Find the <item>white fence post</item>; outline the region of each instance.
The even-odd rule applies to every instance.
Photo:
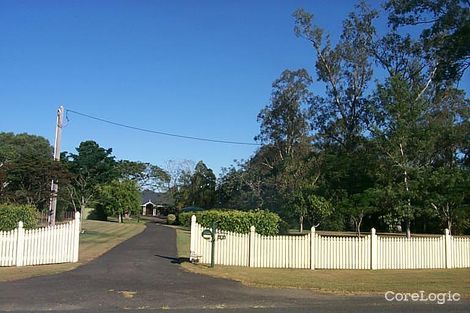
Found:
[[[313,270],[315,269],[315,238],[316,240],[315,227],[313,226],[311,227],[310,240],[310,269]]]
[[[23,227],[23,222],[21,221],[19,222],[18,223],[17,233],[16,244],[16,266],[23,266],[24,262],[23,263],[24,245],[24,241],[25,231]]]
[[[196,254],[195,247],[196,235],[197,237],[196,230],[196,216],[194,215],[192,215],[191,220],[191,225],[190,244],[190,261],[194,261],[193,260]]]
[[[251,226],[250,228],[249,247],[249,267],[253,267],[255,263],[254,262],[255,243],[255,226]]]
[[[449,229],[445,229],[445,256],[446,264],[445,262],[446,268],[452,268],[452,246],[451,237]]]
[[[372,270],[376,270],[378,266],[377,267],[378,253],[378,245],[377,247],[378,242],[375,228],[372,228],[371,231],[371,266],[370,264]]]
[[[73,257],[73,262],[78,262],[79,254],[79,248],[80,228],[80,213],[78,212],[75,213],[74,228],[74,241],[73,246],[74,244]]]

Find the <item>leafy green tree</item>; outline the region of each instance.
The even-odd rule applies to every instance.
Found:
[[[377,16],[377,12],[369,8],[364,2],[359,2],[356,12],[351,13],[343,23],[343,31],[338,43],[333,47],[329,37],[322,29],[313,23],[313,15],[301,9],[294,12],[295,24],[294,32],[299,37],[306,39],[313,46],[316,56],[315,64],[318,80],[324,83],[326,88],[326,96],[316,96],[311,106],[312,118],[312,129],[322,135],[317,137],[319,141],[353,147],[364,129],[364,124],[367,123],[370,103],[366,95],[368,84],[372,77],[373,73],[370,54],[370,47],[375,31],[373,21]]]
[[[217,198],[216,189],[216,178],[212,170],[205,165],[203,161],[199,161],[196,165],[193,174],[187,173],[181,176],[181,180],[185,180],[180,184],[180,188],[176,194],[176,201],[179,205],[181,207],[189,205],[204,208],[212,208],[216,202]]]
[[[420,167],[429,162],[430,158],[429,148],[431,136],[427,122],[430,103],[422,92],[422,84],[416,83],[412,86],[402,75],[397,75],[387,80],[386,84],[378,87],[378,96],[379,100],[377,124],[373,132],[379,148],[384,155],[387,163],[383,172],[383,183],[394,187],[395,198],[399,201],[393,206],[399,219],[405,221],[407,234],[409,237],[411,224],[420,208],[418,204],[412,204],[412,198],[416,197],[417,190],[412,186],[418,186],[410,180],[417,179],[420,173]]]
[[[322,227],[346,230],[348,223],[359,234],[363,225],[386,228],[395,232],[405,228],[409,237],[412,227],[437,230],[442,223],[448,225],[449,216],[454,229],[460,233],[466,230],[468,196],[442,186],[465,186],[465,178],[470,164],[468,138],[470,131],[470,102],[456,84],[460,75],[468,65],[468,1],[452,0],[389,0],[386,5],[390,23],[389,33],[379,38],[375,32],[374,22],[378,14],[362,1],[343,23],[343,32],[338,40],[333,40],[319,27],[314,24],[313,15],[301,9],[294,13],[296,35],[307,40],[314,48],[316,77],[325,87],[324,94],[315,95],[309,90],[312,80],[306,70],[286,71],[274,82],[271,103],[259,113],[260,133],[256,138],[262,145],[251,158],[234,166],[220,177],[218,186],[219,202],[234,207],[237,202],[248,208],[258,207],[276,212],[289,221],[305,220],[317,224],[319,217],[308,220],[309,211],[315,212],[315,201],[319,198],[330,204],[331,213],[320,215]],[[402,26],[420,24],[421,36],[415,36]],[[445,192],[434,192],[441,187]]]
[[[175,185],[169,190],[173,195],[175,202],[177,208],[182,208],[188,205],[192,205],[191,195],[192,185],[191,179],[192,177],[191,171],[184,171],[179,175],[177,185]]]
[[[281,75],[273,84],[272,100],[271,104],[262,109],[258,116],[258,120],[260,123],[260,134],[254,138],[263,143],[272,145],[278,150],[278,154],[281,160],[287,157],[292,157],[295,152],[295,147],[305,141],[308,133],[308,125],[306,108],[311,100],[311,94],[308,89],[312,81],[306,70],[301,69],[296,71],[285,70]]]
[[[63,160],[72,176],[71,183],[68,187],[68,193],[71,203],[76,211],[79,207],[80,212],[84,212],[84,210],[91,202],[96,194],[98,186],[112,181],[118,177],[118,173],[116,169],[116,162],[112,155],[112,149],[107,149],[100,147],[95,141],[85,141],[79,144],[76,154],[65,154]]]
[[[470,197],[470,174],[468,170],[455,167],[453,168],[440,167],[425,174],[421,182],[423,191],[423,196],[426,205],[431,207],[441,223],[444,226],[452,233],[455,225],[456,230],[462,232],[470,226],[469,219],[470,216],[469,211],[470,205],[469,201]]]
[[[145,189],[154,191],[166,189],[170,180],[170,176],[167,172],[157,165],[153,165],[149,163],[137,162],[126,160],[122,160],[116,163],[116,167],[118,173],[121,178],[133,180],[137,183],[141,190]]]
[[[250,197],[250,191],[244,183],[242,178],[243,172],[243,168],[232,166],[228,168],[222,168],[222,172],[217,181],[217,185],[216,189],[217,195],[217,206],[221,208],[230,208],[243,210],[256,208],[248,198]]]
[[[305,69],[294,71],[285,70],[273,84],[271,103],[260,111],[258,118],[260,125],[260,134],[254,138],[264,144],[244,166],[245,170],[241,172],[241,178],[250,188],[260,206],[280,213],[285,216],[292,216],[291,208],[282,204],[289,203],[293,193],[299,191],[300,186],[304,184],[304,180],[316,163],[311,152],[308,118],[308,112],[313,96],[309,90],[312,80]],[[314,179],[308,183],[314,184]]]
[[[4,191],[4,197],[7,202],[13,202],[21,204],[26,204],[34,206],[41,211],[46,210],[49,204],[51,193],[51,183],[52,179],[64,185],[68,182],[69,175],[61,164],[50,159],[42,159],[38,158],[33,155],[24,155],[17,162],[11,163],[5,166],[7,173],[7,185]]]
[[[216,194],[215,190],[216,186],[216,178],[212,170],[207,167],[201,160],[196,165],[194,172],[191,178],[191,183],[189,197],[189,203],[196,206],[204,208],[210,208],[214,206],[216,199]]]
[[[251,200],[251,205],[257,208],[266,208],[272,210],[276,210],[276,206],[278,202],[277,198],[278,192],[276,191],[275,176],[274,164],[278,163],[278,158],[277,149],[271,145],[264,145],[248,160],[241,165],[241,173],[240,175],[243,185],[247,187],[248,191],[246,197]]]
[[[436,69],[436,78],[439,80],[458,80],[470,65],[470,3],[466,0],[390,0],[386,2],[385,7],[389,13],[389,21],[394,29],[404,26],[414,26],[421,30],[421,39],[425,54],[424,55],[427,61],[431,63]]]
[[[429,216],[429,206],[422,200],[426,188],[425,184],[416,181],[424,181],[423,174],[443,166],[450,168],[458,164],[465,164],[467,157],[465,139],[468,128],[468,102],[465,98],[464,93],[453,86],[452,81],[456,79],[455,73],[448,76],[446,65],[440,60],[436,52],[438,42],[431,40],[429,29],[423,32],[421,38],[413,38],[409,35],[400,35],[397,31],[400,26],[415,24],[428,24],[422,19],[430,17],[425,11],[432,10],[437,14],[456,9],[457,1],[391,1],[386,4],[390,12],[389,18],[393,26],[392,31],[374,44],[372,51],[379,65],[386,69],[389,75],[383,84],[379,84],[377,89],[378,101],[374,113],[374,127],[370,127],[372,133],[382,155],[382,164],[377,171],[381,184],[387,186],[386,191],[390,199],[395,199],[387,213],[383,215],[385,221],[395,223],[404,219],[409,236],[411,221],[419,217]],[[448,21],[450,27],[456,20],[452,16]],[[436,25],[442,22],[436,17]],[[448,27],[442,24],[438,27]]]
[[[313,14],[301,9],[294,12],[295,24],[294,32],[298,36],[308,41],[313,47],[315,54],[315,66],[318,79],[325,87],[325,94],[313,97],[310,108],[310,124],[313,131],[313,160],[317,160],[317,170],[312,172],[308,180],[316,182],[318,193],[330,201],[334,212],[325,218],[324,224],[337,225],[342,228],[346,217],[355,219],[359,216],[352,210],[343,210],[342,205],[373,186],[370,167],[373,163],[367,138],[369,124],[371,117],[373,101],[368,84],[373,78],[371,47],[375,33],[374,21],[378,12],[369,8],[365,2],[360,2],[353,13],[349,14],[343,23],[343,31],[337,43],[333,45],[328,34],[314,23]]]
[[[439,167],[444,166],[451,168],[458,166],[462,166],[468,169],[470,164],[470,145],[468,145],[468,140],[470,132],[470,100],[465,98],[465,93],[461,90],[449,86],[434,93],[427,122],[431,136],[430,140],[432,145],[430,148],[433,167]]]
[[[47,140],[43,137],[26,134],[0,133],[0,202],[11,202],[21,204],[27,204],[35,206],[38,210],[45,210],[49,204],[51,184],[52,179],[58,181],[62,184],[67,182],[68,176],[66,171],[61,164],[53,161],[52,156],[52,148]]]
[[[3,163],[16,160],[25,155],[34,155],[39,158],[44,159],[48,159],[52,158],[53,150],[47,139],[43,137],[24,133],[20,134],[8,133],[0,132],[0,163]]]
[[[168,174],[168,180],[166,180],[166,185],[165,189],[170,197],[175,201],[175,206],[178,208],[183,208],[186,204],[188,189],[189,188],[185,188],[190,185],[190,178],[194,170],[195,165],[193,161],[189,160],[169,160],[165,162],[163,167],[164,171]]]
[[[303,233],[304,221],[308,220],[312,226],[316,227],[320,226],[324,219],[330,215],[331,215],[333,211],[330,202],[321,196],[316,195],[314,190],[310,188],[304,188],[304,189],[297,191],[292,195],[290,199],[289,206],[291,206],[291,212],[298,217],[299,223],[299,231]]]
[[[376,205],[378,195],[376,189],[371,188],[357,194],[348,195],[350,196],[343,198],[340,204],[341,210],[345,211],[345,214],[350,217],[355,229],[355,230],[359,237],[361,233],[361,226],[365,217],[370,216],[377,211]]]
[[[97,207],[104,212],[108,216],[116,216],[120,224],[123,220],[123,214],[139,214],[140,210],[140,193],[137,185],[134,181],[128,180],[115,180],[110,183],[98,186],[96,198]]]

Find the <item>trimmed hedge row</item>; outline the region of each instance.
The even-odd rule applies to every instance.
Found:
[[[210,211],[190,212],[184,212],[179,215],[179,221],[183,226],[190,227],[191,223],[191,216],[196,215],[197,222],[205,227],[211,227],[214,222],[216,223],[218,229],[240,233],[248,233],[251,226],[255,226],[256,232],[262,235],[275,235],[279,233],[280,225],[282,220],[276,213],[260,210],[245,212],[247,211],[227,210],[208,210]]]
[[[24,228],[33,228],[37,226],[37,212],[35,208],[31,206],[25,205],[4,204],[0,204],[0,231],[7,231],[15,229],[17,226],[19,221],[23,221]]]

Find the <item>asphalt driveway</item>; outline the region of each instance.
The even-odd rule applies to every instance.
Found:
[[[236,282],[185,272],[179,266],[177,261],[175,229],[155,224],[148,224],[146,230],[111,250],[95,260],[72,271],[50,276],[37,277],[11,282],[0,283],[0,311],[5,312],[143,312],[153,311],[202,312],[208,311],[239,312],[427,312],[470,312],[470,302],[466,301],[445,304],[389,302],[378,296],[347,296],[319,295],[306,290],[252,288],[246,287]]]

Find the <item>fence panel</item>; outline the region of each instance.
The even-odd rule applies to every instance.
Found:
[[[18,228],[8,232],[0,232],[0,266],[17,266],[32,265],[49,264],[69,262],[74,262],[78,261],[79,234],[80,232],[80,220],[79,213],[77,213],[75,219],[66,223],[48,227],[25,230],[20,222]]]
[[[371,258],[370,253],[370,236],[356,237],[326,236],[318,235],[314,235],[314,245],[315,249],[314,254],[314,260],[315,268],[322,269],[369,269],[371,265],[370,262]]]
[[[254,247],[253,263],[253,267],[284,268],[309,268],[310,264],[310,235],[296,236],[266,236],[255,234],[253,243]]]
[[[226,237],[222,240],[216,240],[215,251],[216,251],[215,258],[215,263],[220,264],[226,265],[241,266],[248,266],[249,258],[248,256],[249,252],[249,234],[240,234],[232,232],[220,231],[220,230],[216,233],[218,237],[221,235]],[[206,258],[207,262],[204,263],[210,263],[210,245],[209,248],[209,258]],[[210,240],[206,241],[210,244]]]
[[[415,269],[438,268],[445,268],[445,236],[433,237],[412,237],[412,238],[388,236],[378,236],[378,269]]]
[[[456,268],[466,268],[470,267],[470,237],[454,236],[451,239],[451,248],[452,254],[451,258],[453,267]]]
[[[11,266],[16,265],[16,247],[17,233],[17,229],[10,231],[0,231],[0,266]]]
[[[274,236],[264,236],[256,233],[253,226],[251,232],[247,234],[239,234],[231,232],[217,231],[217,234],[226,235],[224,240],[217,239],[215,246],[215,263],[223,265],[277,268],[345,269],[421,269],[444,268],[470,268],[470,237],[464,237],[450,236],[447,230],[444,236],[418,236],[410,238],[395,236],[376,235],[375,230],[369,235],[359,237],[353,236],[329,234],[321,235],[315,232],[313,228],[310,234],[289,236],[284,235]],[[207,264],[211,262],[211,241],[203,238],[201,234],[205,228],[198,224],[193,215],[191,231],[191,257]]]

